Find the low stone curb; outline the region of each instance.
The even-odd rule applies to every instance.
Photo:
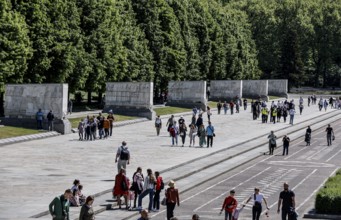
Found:
[[[15,137],[10,138],[0,139],[0,146],[4,146],[10,144],[32,140],[47,138],[56,136],[60,135],[60,133],[53,131],[51,132],[46,132],[38,134],[28,135],[21,136]]]

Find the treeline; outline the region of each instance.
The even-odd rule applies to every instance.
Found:
[[[339,86],[341,71],[341,0],[196,0],[16,0],[0,0],[0,92],[6,83],[69,83],[69,90],[73,93],[79,90],[101,93],[105,91],[105,83],[111,81],[154,81],[156,92],[166,88],[169,80],[255,79],[264,78],[289,78],[289,86]]]

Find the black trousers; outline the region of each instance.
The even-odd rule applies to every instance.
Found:
[[[262,207],[260,206],[253,206],[252,211],[252,220],[259,220],[261,212],[262,212]]]
[[[154,193],[153,204],[153,208],[159,210],[160,208],[160,194],[161,190],[156,190],[155,195]]]
[[[212,148],[213,142],[213,136],[209,136],[208,134],[207,139],[207,147],[211,146]]]
[[[177,204],[173,203],[168,203],[167,201],[167,220],[170,220],[173,216],[174,218],[174,213],[175,205]]]

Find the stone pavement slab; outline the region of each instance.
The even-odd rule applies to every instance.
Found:
[[[117,172],[117,168],[114,159],[116,151],[122,141],[127,141],[132,156],[131,163],[127,169],[127,176],[131,177],[137,166],[142,166],[144,172],[148,168],[155,170],[164,170],[190,160],[204,156],[252,138],[268,134],[270,130],[275,130],[288,127],[288,123],[268,124],[262,124],[259,120],[253,121],[249,108],[246,112],[242,110],[240,114],[228,115],[213,115],[211,120],[216,129],[216,136],[213,148],[206,149],[183,147],[170,147],[171,140],[164,125],[161,136],[157,137],[154,127],[154,121],[148,121],[115,128],[113,137],[105,140],[87,141],[78,141],[78,134],[73,134],[14,144],[0,148],[0,153],[7,156],[0,161],[0,182],[1,186],[0,191],[1,198],[0,205],[0,218],[25,218],[46,211],[50,202],[56,195],[60,195],[66,188],[70,188],[74,179],[80,179],[84,187],[83,193],[86,195],[93,194],[113,188],[114,177]],[[326,113],[318,111],[317,106],[305,107],[303,116],[295,115],[295,121],[297,122],[324,115]],[[186,122],[190,122],[190,116],[185,116]],[[166,119],[162,123],[166,125]],[[337,110],[328,110],[327,112]]]

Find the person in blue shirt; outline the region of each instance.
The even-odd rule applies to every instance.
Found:
[[[43,128],[42,123],[44,118],[44,114],[40,108],[36,114],[37,125],[37,129],[42,130]]]
[[[208,125],[206,129],[207,139],[207,149],[210,145],[212,148],[213,142],[213,137],[215,136],[214,132],[214,128],[211,123],[209,120]]]

